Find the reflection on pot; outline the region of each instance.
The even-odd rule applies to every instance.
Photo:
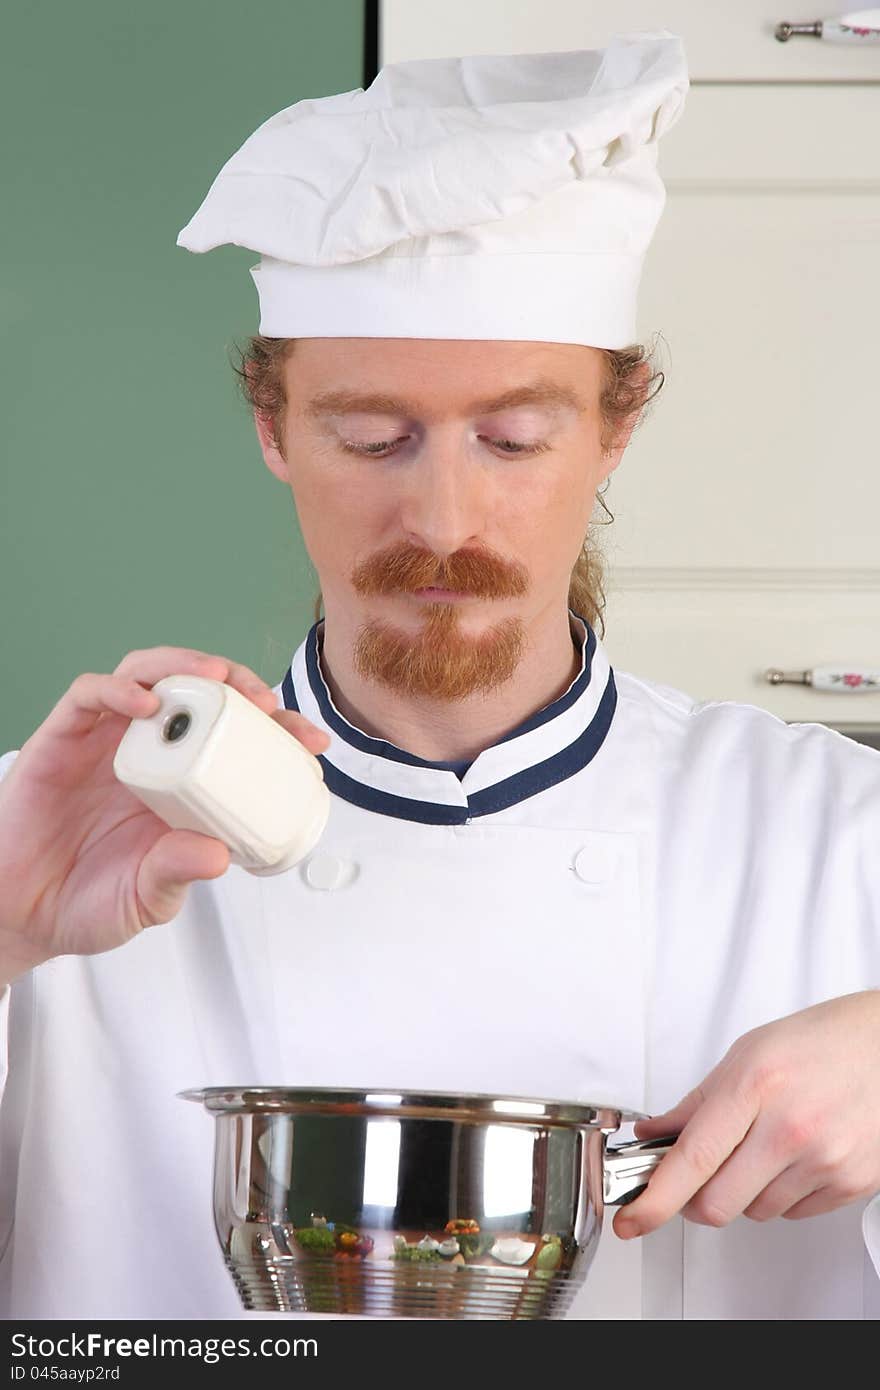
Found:
[[[587,1274],[601,1230],[606,1194],[605,1142],[627,1113],[599,1107],[485,1097],[417,1096],[260,1088],[218,1089],[190,1094],[215,1114],[214,1215],[221,1251],[246,1308],[341,1315],[484,1319],[555,1318],[563,1316]],[[615,1160],[626,1164],[626,1174],[615,1176],[616,1187],[635,1186],[662,1155],[644,1155],[637,1144]],[[378,1187],[365,1157],[376,1129],[391,1164]]]

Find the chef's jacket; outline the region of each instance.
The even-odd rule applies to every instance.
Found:
[[[312,855],[285,874],[260,878],[233,866],[219,880],[195,882],[178,917],[105,954],[56,958],[18,979],[4,995],[2,1035],[8,1042],[8,1070],[0,1117],[0,1311],[6,1318],[245,1318],[221,1257],[211,1211],[214,1120],[177,1093],[189,1087],[257,1084],[522,1095],[663,1112],[700,1081],[745,1031],[827,999],[880,985],[880,754],[815,724],[788,725],[763,709],[730,702],[696,702],[681,692],[613,670],[596,633],[571,614],[583,658],[569,689],[461,768],[424,759],[353,727],[335,708],[321,669],[322,624],[314,626],[276,690],[280,704],[300,710],[333,739],[321,760],[332,803],[327,829]],[[856,1319],[880,1317],[880,1285],[862,1235],[862,1201],[813,1219],[707,1227],[676,1218],[647,1238],[621,1243],[607,1218],[596,1258],[569,1316],[608,1319]]]

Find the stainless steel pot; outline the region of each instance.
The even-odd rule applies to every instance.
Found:
[[[562,1317],[587,1275],[601,1230],[604,1207],[635,1198],[674,1139],[607,1147],[607,1139],[626,1121],[645,1117],[616,1108],[520,1098],[253,1087],[191,1090],[182,1098],[200,1102],[215,1116],[214,1219],[223,1256],[246,1308],[346,1315],[472,1319],[555,1318]]]

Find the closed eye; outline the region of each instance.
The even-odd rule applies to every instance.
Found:
[[[530,454],[542,453],[550,449],[550,445],[544,442],[538,442],[527,445],[507,440],[493,441],[490,441],[494,446],[502,449],[507,452]]]
[[[382,457],[389,456],[397,451],[397,446],[406,442],[409,435],[395,440],[361,444],[346,441],[342,442],[342,447],[347,451],[374,457]],[[551,447],[547,442],[537,442],[533,444],[523,444],[509,440],[489,440],[488,442],[504,453],[513,454],[536,454],[548,451]]]

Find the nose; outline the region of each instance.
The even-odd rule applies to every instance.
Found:
[[[465,444],[439,441],[424,445],[412,467],[406,470],[400,505],[400,522],[409,540],[444,557],[477,540],[483,532],[488,514],[487,483],[477,462],[469,456]]]

